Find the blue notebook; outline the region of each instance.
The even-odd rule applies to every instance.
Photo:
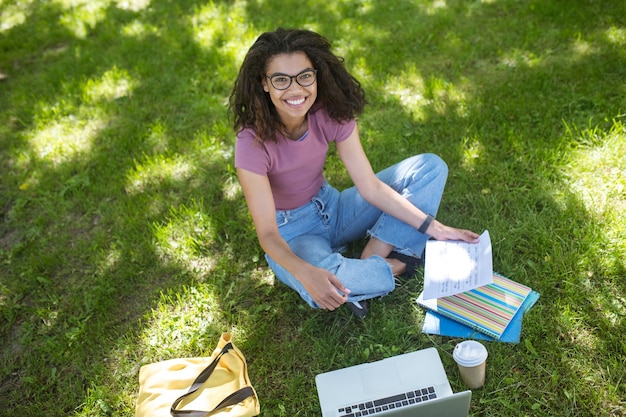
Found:
[[[422,330],[423,333],[444,336],[493,341],[498,341],[510,343],[519,343],[521,334],[523,315],[532,308],[541,295],[535,291],[531,291],[499,339],[496,339],[473,329],[463,324],[431,311],[427,309]]]

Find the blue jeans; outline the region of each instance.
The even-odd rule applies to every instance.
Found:
[[[394,246],[395,250],[404,254],[419,257],[423,252],[428,236],[419,232],[413,227],[383,212],[365,201],[354,186],[340,192],[326,182],[315,197],[305,205],[292,210],[281,210],[276,212],[276,219],[280,233],[295,254],[309,263],[332,272],[351,292],[348,297],[349,303],[385,295],[394,289],[395,283],[391,268],[382,257],[374,256],[367,259],[346,258],[339,253],[345,249],[347,243],[363,238],[368,235]],[[447,177],[448,167],[441,158],[433,154],[423,154],[411,157],[378,173],[378,177],[427,214],[436,215]],[[266,259],[278,279],[296,291],[313,308],[319,307],[292,274],[266,255]]]

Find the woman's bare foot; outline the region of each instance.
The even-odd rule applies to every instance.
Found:
[[[406,270],[407,264],[398,259],[388,257],[393,250],[393,246],[375,238],[371,238],[363,250],[361,255],[361,259],[365,259],[375,255],[380,256],[385,259],[392,269],[392,275],[397,276],[403,274]]]

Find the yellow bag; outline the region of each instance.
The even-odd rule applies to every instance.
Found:
[[[256,393],[250,383],[245,359],[241,352],[232,344],[230,333],[223,333],[216,349],[211,357],[174,359],[142,366],[139,373],[139,382],[140,388],[135,417],[166,417],[173,416],[204,417],[208,416],[223,417],[250,417],[260,415],[260,406]]]

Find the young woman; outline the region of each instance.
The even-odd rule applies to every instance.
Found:
[[[326,39],[310,30],[278,30],[261,34],[247,53],[230,97],[229,113],[233,118],[236,133],[235,162],[239,180],[267,261],[278,279],[295,290],[311,307],[335,310],[346,302],[355,315],[362,318],[367,311],[367,299],[387,294],[394,289],[394,277],[413,269],[423,252],[427,239],[477,241],[478,235],[470,231],[450,227],[434,220],[447,177],[447,166],[439,157],[432,154],[416,155],[375,174],[362,147],[355,119],[362,111],[365,104],[364,92],[359,83],[345,68],[342,59],[333,54]],[[332,187],[325,179],[323,170],[330,142],[334,144],[354,186],[341,192]],[[341,255],[347,243],[367,236],[369,239],[358,260]]]

